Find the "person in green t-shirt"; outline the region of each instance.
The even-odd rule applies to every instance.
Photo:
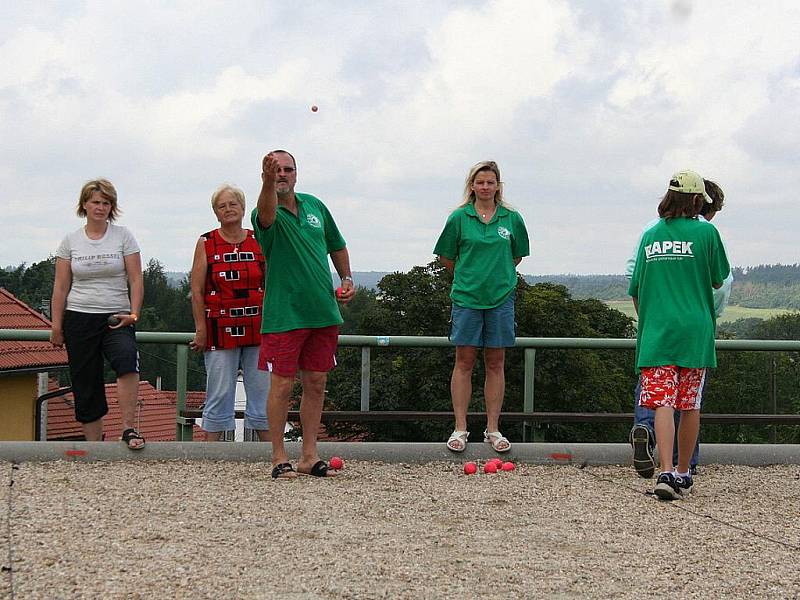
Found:
[[[655,431],[661,468],[654,492],[660,498],[669,500],[682,498],[690,493],[693,485],[689,462],[698,437],[702,394],[707,368],[716,366],[715,341],[716,316],[713,290],[720,288],[731,270],[719,233],[711,223],[696,217],[707,200],[703,178],[693,171],[681,171],[672,176],[668,190],[658,206],[659,221],[642,234],[629,288],[638,316],[636,363],[641,372],[640,406],[655,410]],[[673,417],[675,409],[681,411],[678,439],[678,469],[673,470],[673,440],[675,428]]]
[[[328,372],[334,367],[339,325],[343,322],[336,300],[345,303],[352,299],[354,292],[348,249],[327,207],[314,196],[294,192],[297,175],[295,158],[288,151],[276,150],[264,156],[262,163],[262,186],[257,205],[251,216],[254,232],[268,266],[262,315],[259,368],[271,371],[271,386],[267,402],[267,409],[272,447],[272,478],[295,478],[298,472],[319,477],[334,476],[326,462],[319,458],[317,440]],[[303,431],[302,452],[295,471],[288,459],[284,444],[284,432],[294,379],[299,369],[303,391],[300,410]],[[328,255],[343,283],[334,295],[328,263]]]
[[[454,274],[451,294],[452,304],[450,341],[456,345],[455,364],[451,379],[451,392],[455,421],[455,429],[446,443],[452,452],[464,452],[469,434],[467,427],[467,411],[472,392],[472,373],[479,348],[483,348],[486,377],[484,387],[487,417],[484,439],[496,452],[508,452],[511,447],[509,440],[499,432],[499,420],[505,389],[504,366],[505,348],[513,346],[515,341],[514,297],[517,283],[516,267],[529,252],[528,234],[522,217],[503,201],[503,189],[499,168],[494,161],[484,161],[473,166],[466,179],[463,202],[449,217],[434,249],[439,261]]]

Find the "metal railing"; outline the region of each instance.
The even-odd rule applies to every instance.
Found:
[[[516,339],[515,347],[524,350],[523,413],[534,414],[534,375],[536,351],[543,349],[583,349],[596,350],[607,349],[634,350],[636,339],[604,338],[538,338],[522,337]],[[419,336],[381,336],[339,335],[339,346],[361,348],[361,373],[360,406],[361,413],[370,411],[371,348],[420,348],[453,347],[447,337]],[[137,332],[136,337],[139,343],[171,344],[176,346],[176,434],[178,441],[191,439],[194,419],[181,415],[186,409],[188,343],[193,337],[193,333],[161,332]],[[800,340],[744,340],[716,340],[716,348],[721,351],[800,351]],[[0,340],[33,341],[49,341],[49,330],[0,329]]]

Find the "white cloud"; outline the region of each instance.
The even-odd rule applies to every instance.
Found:
[[[258,191],[260,155],[270,148],[287,147],[299,157],[300,189],[320,195],[330,206],[350,244],[355,269],[394,270],[425,263],[447,212],[458,203],[468,165],[489,157],[501,163],[509,197],[533,231],[534,253],[522,269],[538,272],[619,272],[642,223],[652,216],[667,179],[674,170],[690,166],[720,182],[730,202],[720,219],[737,263],[796,261],[793,235],[800,225],[795,203],[800,72],[800,5],[786,3],[751,4],[681,0],[641,3],[477,0],[467,3],[379,2],[371,4],[347,0],[341,3],[286,4],[254,1],[229,5],[194,3],[52,3],[47,10],[9,6],[0,27],[0,182],[13,216],[0,225],[0,263],[9,264],[43,259],[78,221],[73,215],[74,198],[83,180],[101,174],[113,179],[120,191],[125,223],[138,235],[146,257],[159,257],[170,269],[187,269],[196,235],[214,225],[207,198],[222,180],[242,185],[252,206]],[[754,240],[753,223],[763,224],[769,234]],[[765,212],[780,214],[780,219],[759,220]]]

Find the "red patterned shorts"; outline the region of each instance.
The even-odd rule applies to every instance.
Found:
[[[639,401],[640,406],[652,409],[660,407],[671,407],[677,410],[699,410],[701,406],[703,385],[706,374],[706,368],[686,368],[670,365],[669,366],[647,367],[641,369],[641,393]]]

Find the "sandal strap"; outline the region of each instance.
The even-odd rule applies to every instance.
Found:
[[[452,451],[460,452],[465,450],[468,440],[469,435],[470,431],[462,431],[454,430],[451,434],[446,444],[448,448]],[[451,444],[454,442],[460,442],[460,447],[456,447]]]
[[[492,445],[493,449],[498,450],[497,446],[504,442],[505,444],[504,450],[510,448],[511,445],[509,440],[499,431],[492,432],[488,432],[488,430],[484,430],[484,440]]]
[[[140,435],[138,431],[132,427],[128,429],[124,430],[121,437],[122,441],[128,442],[134,439],[144,439],[144,437]]]

